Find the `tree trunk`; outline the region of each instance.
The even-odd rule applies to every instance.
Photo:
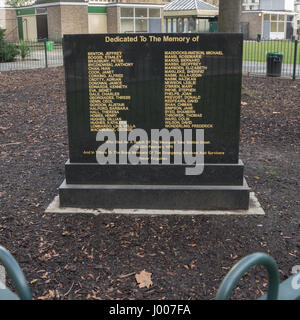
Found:
[[[220,0],[219,3],[219,8],[218,31],[221,32],[241,32],[240,24],[241,6],[241,0]]]

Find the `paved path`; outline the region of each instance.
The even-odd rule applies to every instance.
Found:
[[[243,64],[243,74],[251,74],[266,75],[266,62],[254,62],[244,61]],[[282,76],[291,78],[293,74],[293,65],[291,64],[283,64],[282,67],[282,73],[281,71]],[[300,65],[299,63],[296,67],[296,77],[300,79]]]
[[[19,70],[31,69],[40,68],[45,68],[46,65],[45,60],[45,52],[42,48],[41,50],[32,50],[29,56],[25,60],[21,60],[19,57],[15,62],[4,63],[0,63],[0,72],[6,71]],[[55,67],[63,65],[63,54],[61,48],[57,48],[52,51],[48,51],[47,53],[48,67]]]
[[[0,289],[5,289],[6,280],[6,276],[5,269],[1,264],[0,267]]]

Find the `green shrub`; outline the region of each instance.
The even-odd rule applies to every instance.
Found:
[[[19,45],[18,47],[20,51],[21,58],[24,59],[30,54],[30,48],[28,44],[26,42],[22,41]]]
[[[4,40],[5,31],[7,30],[3,29],[0,28],[0,42]]]
[[[15,44],[8,43],[8,42],[4,40],[5,30],[0,28],[0,62],[10,62],[14,61],[15,57],[20,53],[19,50]]]
[[[4,42],[0,43],[0,62],[10,62],[14,61],[15,57],[19,54],[19,51],[16,45],[8,43],[3,41]]]

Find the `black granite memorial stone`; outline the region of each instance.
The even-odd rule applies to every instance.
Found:
[[[60,205],[64,207],[100,208],[185,209],[248,209],[249,201],[249,189],[243,177],[243,164],[239,158],[240,109],[242,66],[242,34],[127,34],[65,35],[63,40],[69,144],[69,161],[65,164],[66,179],[59,189]],[[179,129],[183,137],[186,129],[192,130],[192,145],[196,142],[195,133],[197,129],[204,129],[204,172],[199,175],[186,175],[185,170],[188,166],[182,156],[182,164],[174,163],[174,148],[170,150],[170,164],[163,164],[161,150],[156,165],[151,160],[151,152],[150,141],[152,129],[167,130]],[[117,140],[116,163],[99,164],[96,157],[98,148],[105,142],[96,140],[98,130],[113,130],[118,138],[120,120],[127,123],[128,132],[138,128],[145,130],[148,137],[147,143],[149,147],[143,156],[144,162],[136,164],[126,163],[120,164],[121,150]],[[128,141],[128,150],[135,143]],[[197,151],[193,145],[193,155]]]

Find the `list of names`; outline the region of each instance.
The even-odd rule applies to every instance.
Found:
[[[193,124],[193,119],[203,117],[202,113],[197,113],[195,110],[193,105],[197,103],[201,98],[200,94],[196,94],[196,82],[199,77],[202,77],[207,68],[207,67],[201,64],[201,59],[204,53],[200,51],[165,51],[164,56],[164,69],[165,81],[164,85],[165,111],[165,128],[195,128],[200,126],[194,123]]]
[[[131,97],[130,95],[122,95],[123,89],[127,89],[127,85],[123,81],[124,74],[115,72],[115,67],[124,67],[128,68],[133,66],[133,62],[125,62],[123,58],[123,53],[118,51],[114,51],[110,52],[88,52],[88,59],[89,90],[90,124],[90,131],[98,131],[102,129],[106,129],[117,130],[119,127],[119,122],[123,120],[120,116],[119,112],[128,110],[126,102],[130,101]],[[128,130],[132,129],[135,125],[128,125]]]

